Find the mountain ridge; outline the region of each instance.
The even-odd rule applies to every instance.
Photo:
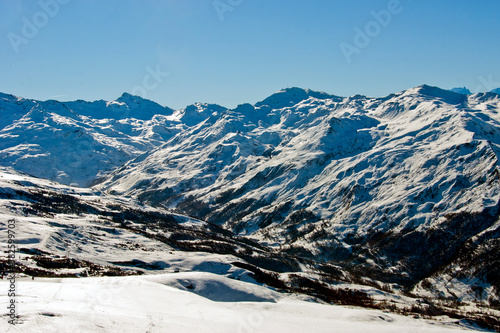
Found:
[[[211,104],[198,103],[175,112],[152,102],[146,108],[165,113],[134,118],[133,110],[114,118],[90,117],[99,110],[113,114],[112,108],[123,111],[122,106],[107,102],[38,102],[9,97],[0,98],[0,110],[14,110],[16,116],[28,110],[19,120],[12,116],[2,120],[0,155],[2,164],[41,177],[126,196],[152,206],[164,207],[215,224],[291,255],[334,265],[380,281],[397,283],[417,293],[433,293],[432,288],[448,281],[469,285],[471,290],[446,290],[443,297],[499,299],[495,254],[498,250],[500,183],[497,158],[500,151],[500,97],[493,93],[465,95],[426,85],[422,85],[380,98],[362,96],[340,97],[298,88],[284,89],[253,105],[243,104],[233,109]],[[125,93],[117,103],[149,103]],[[485,291],[479,296],[472,290],[480,285]]]

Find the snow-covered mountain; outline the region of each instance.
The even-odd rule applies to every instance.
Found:
[[[93,185],[92,190],[127,199],[154,209],[167,209],[222,228],[277,253],[284,263],[290,258],[315,264],[320,272],[341,276],[350,281],[379,281],[418,295],[470,301],[484,301],[495,307],[500,298],[500,222],[500,174],[498,163],[500,143],[500,96],[494,93],[464,94],[424,85],[381,98],[360,96],[342,97],[296,88],[285,89],[253,105],[244,104],[230,110],[221,106],[200,103],[175,111],[127,94],[112,102],[41,102],[0,94],[0,165],[66,184]]]
[[[2,94],[0,98],[0,163],[4,166],[11,166],[20,171],[66,184],[89,186],[95,178],[115,168],[119,165],[150,150],[181,131],[184,127],[177,121],[172,121],[173,110],[160,106],[155,103],[125,93],[116,101],[107,102],[103,101],[90,102],[80,101],[62,103],[55,101],[40,102]]]
[[[467,96],[429,86],[421,86],[383,98],[352,97],[341,98],[324,94],[314,96],[311,92],[295,88],[282,91],[254,105],[243,105],[188,128],[146,155],[131,161],[101,180],[98,188],[134,197],[154,205],[163,205],[214,223],[267,244],[273,245],[290,254],[349,267],[377,279],[413,285],[424,278],[458,280],[468,284],[487,285],[483,298],[498,293],[498,226],[500,187],[497,155],[500,142],[499,96],[490,92]],[[474,265],[483,256],[482,265]]]

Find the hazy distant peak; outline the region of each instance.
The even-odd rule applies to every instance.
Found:
[[[464,87],[456,87],[451,89],[450,90],[450,91],[461,94],[468,95],[472,94],[470,90],[468,88]]]

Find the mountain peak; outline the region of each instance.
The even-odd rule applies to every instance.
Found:
[[[156,114],[167,115],[171,115],[174,111],[172,108],[164,107],[155,102],[137,95],[133,95],[125,91],[115,102],[122,103],[131,111],[135,111],[129,115],[134,118],[147,120],[152,118]]]
[[[115,100],[118,102],[122,102],[127,104],[130,102],[137,104],[138,103],[143,102],[147,102],[156,103],[137,95],[133,95],[127,92],[125,92],[117,99]]]
[[[452,104],[460,104],[464,102],[467,97],[463,94],[440,88],[435,86],[431,86],[425,84],[409,89],[404,92],[405,95],[420,95],[426,97],[433,98],[437,98],[441,99],[447,103]]]
[[[337,96],[328,94],[323,92],[314,91],[309,89],[304,89],[296,87],[292,87],[283,89],[273,94],[262,101],[255,104],[256,107],[263,106],[268,106],[274,108],[282,108],[291,106],[306,100],[311,97],[318,99],[336,99],[340,100],[341,98]]]
[[[188,106],[181,111],[181,115],[180,120],[189,126],[192,126],[201,122],[208,118],[212,115],[217,115],[222,113],[226,111],[226,108],[217,104],[201,103],[195,103]]]

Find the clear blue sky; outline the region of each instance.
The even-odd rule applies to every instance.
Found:
[[[0,91],[29,98],[68,100],[114,100],[124,92],[135,92],[159,103],[178,109],[195,102],[210,102],[232,107],[244,102],[254,103],[283,88],[295,86],[346,96],[357,94],[382,96],[425,83],[446,88],[465,86],[472,90],[490,90],[500,83],[500,1],[430,0],[401,0],[398,7],[390,1],[362,0],[353,1],[313,0],[105,0],[0,0]],[[394,14],[378,24],[371,12],[388,11],[392,8]],[[370,42],[355,40],[357,28],[371,33]],[[357,47],[357,53],[352,53],[348,62],[340,45]],[[148,73],[160,70],[154,77]]]

